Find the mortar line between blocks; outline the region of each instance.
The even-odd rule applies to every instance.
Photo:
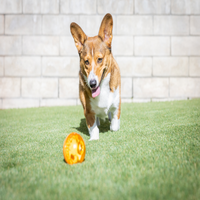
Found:
[[[88,16],[92,15],[95,16],[96,14],[104,16],[106,14],[104,13],[88,13],[90,14],[84,13],[74,13],[76,14],[70,13],[45,13],[39,12],[33,13],[35,12],[31,13],[27,12],[25,13],[26,12],[22,13],[2,13],[0,14],[11,15],[40,15],[40,14],[56,16],[60,15],[69,16],[80,16],[78,15],[84,16]],[[187,16],[200,16],[200,14],[194,14],[196,13],[188,14],[174,14],[172,13],[171,15],[169,14],[158,14],[148,13],[140,14],[142,13],[138,14],[137,13],[129,14],[124,14],[118,13],[120,14],[113,14],[111,15],[115,17],[120,16],[130,17],[133,16],[162,16],[166,17],[168,16],[178,16],[182,17]]]
[[[142,38],[149,37],[153,37],[151,38],[156,37],[154,38],[158,37],[162,38],[177,37],[190,37],[199,38],[200,36],[200,35],[197,34],[193,35],[195,34],[187,35],[189,34],[180,35],[176,34],[172,35],[166,34],[167,35],[162,34],[164,35],[143,34],[143,35],[141,34],[113,34],[114,37],[131,37],[133,36],[138,38],[139,37],[144,37]],[[67,33],[65,34],[55,34],[49,35],[51,34],[36,34],[38,35],[30,34],[22,34],[24,33],[20,34],[19,33],[17,34],[9,34],[11,33],[7,34],[1,35],[0,36],[11,36],[15,37],[13,36],[20,37],[18,36],[31,37],[44,37],[42,36],[51,37],[71,37],[71,35]],[[90,36],[92,37],[91,33]]]

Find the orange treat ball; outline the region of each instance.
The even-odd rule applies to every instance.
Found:
[[[66,138],[63,145],[63,153],[65,161],[69,164],[74,164],[80,162],[80,163],[84,161],[86,150],[85,143],[83,139],[78,133],[72,132]]]

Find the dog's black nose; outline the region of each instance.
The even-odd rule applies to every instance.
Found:
[[[96,88],[96,85],[97,83],[95,79],[94,79],[90,81],[90,87],[92,88]]]

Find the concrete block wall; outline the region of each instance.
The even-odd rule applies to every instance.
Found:
[[[177,100],[181,99],[196,98],[200,98],[200,0],[0,0],[0,108],[17,108],[47,106],[68,105],[76,105],[80,104],[78,97],[78,82],[79,60],[78,55],[69,27],[71,22],[75,22],[79,24],[88,36],[92,36],[97,35],[101,21],[104,15],[109,12],[113,15],[114,22],[112,51],[120,67],[122,79],[122,102],[139,102]]]

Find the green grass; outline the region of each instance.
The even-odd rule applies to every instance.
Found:
[[[67,200],[74,199],[146,199],[169,199],[194,200],[200,199],[200,100],[191,100],[189,101],[166,102],[156,103],[122,104],[121,126],[120,131],[116,132],[109,131],[109,122],[101,122],[99,141],[89,141],[88,132],[85,123],[82,107],[61,107],[20,109],[0,110],[0,199],[4,200],[13,199],[63,199]],[[84,138],[86,145],[86,155],[85,160],[82,164],[70,165],[66,164],[63,159],[62,147],[65,138],[71,132],[77,132]]]

